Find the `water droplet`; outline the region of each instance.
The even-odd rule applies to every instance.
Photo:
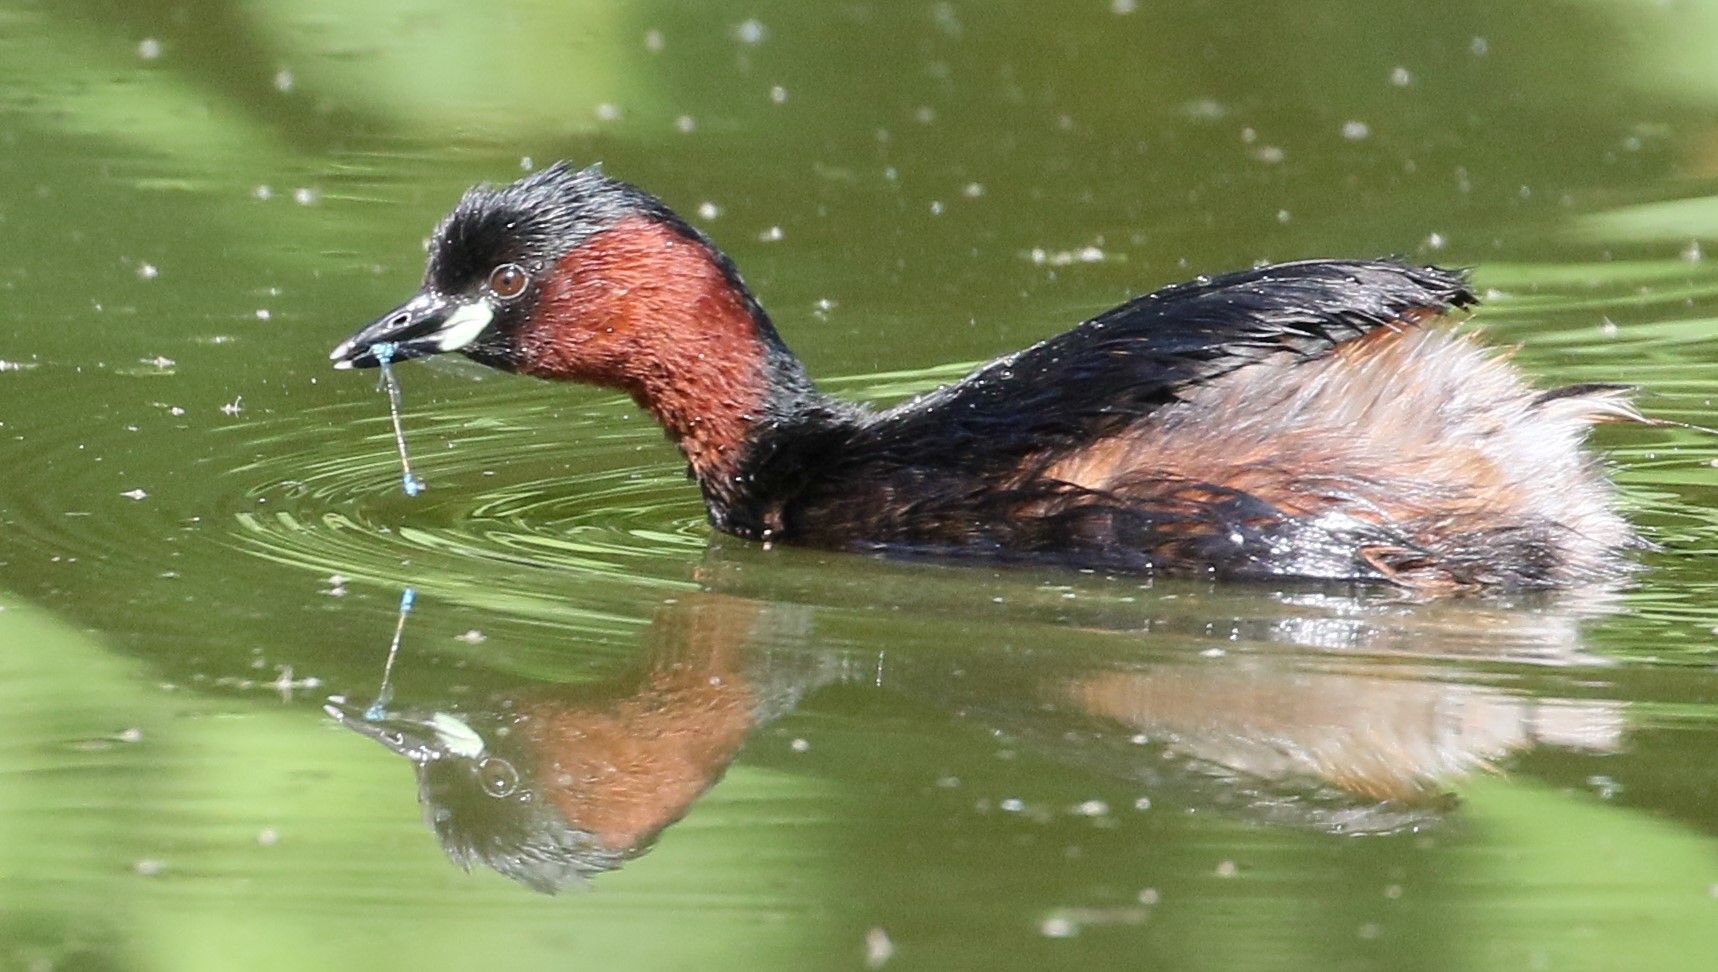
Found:
[[[746,20],[737,26],[732,33],[735,39],[744,44],[753,45],[762,43],[768,36],[768,28],[760,21],[754,18]]]
[[[1040,932],[1043,936],[1053,938],[1071,938],[1078,934],[1078,926],[1065,916],[1052,916],[1043,920],[1040,926]]]

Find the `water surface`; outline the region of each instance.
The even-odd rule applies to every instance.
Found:
[[[1649,413],[1711,426],[1718,309],[1718,9],[1696,4],[1240,4],[597,4],[103,3],[8,0],[0,15],[0,439],[0,698],[14,732],[0,754],[0,966],[24,968],[574,967],[653,968],[1704,968],[1718,945],[1717,440],[1679,429],[1601,429],[1628,511],[1658,545],[1637,585],[1613,596],[1410,603],[1383,593],[1172,583],[1064,572],[901,564],[713,539],[675,453],[629,404],[603,392],[417,365],[399,368],[421,497],[403,496],[384,399],[368,377],[328,370],[326,348],[415,288],[426,233],[464,187],[567,157],[650,187],[727,248],[813,373],[844,395],[892,402],[1157,285],[1268,259],[1392,253],[1476,269],[1484,329],[1542,382],[1637,381]],[[483,750],[464,777],[427,784],[443,828],[427,827],[412,765],[323,710],[331,694],[361,712],[376,700],[403,589],[414,589],[383,710]],[[544,808],[623,847],[581,891],[569,872],[521,867],[507,849],[554,832]],[[537,770],[627,745],[649,773],[569,787]]]

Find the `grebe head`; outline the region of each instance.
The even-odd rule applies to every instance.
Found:
[[[330,355],[337,368],[376,367],[378,346],[387,345],[395,361],[456,351],[484,364],[537,377],[581,381],[624,390],[653,415],[683,452],[710,496],[731,491],[729,481],[758,429],[776,427],[815,400],[815,391],[726,256],[652,195],[591,168],[579,171],[559,164],[503,187],[478,186],[468,192],[434,232],[424,284],[417,295],[337,346]]]
[[[598,167],[576,170],[559,163],[505,186],[481,185],[471,188],[432,234],[424,283],[416,295],[337,346],[329,356],[337,368],[375,367],[377,344],[390,344],[394,361],[458,351],[482,363],[510,371],[624,386],[643,362],[624,360],[625,354],[648,358],[668,342],[708,340],[701,331],[769,328],[729,262],[709,242],[649,193],[603,174]]]

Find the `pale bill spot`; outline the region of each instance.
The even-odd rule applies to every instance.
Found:
[[[437,347],[442,351],[454,351],[465,347],[473,342],[492,322],[495,312],[486,302],[479,301],[462,306],[448,318],[442,328],[435,336]]]

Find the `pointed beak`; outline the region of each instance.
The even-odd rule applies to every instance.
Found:
[[[337,369],[377,367],[380,363],[377,354],[378,344],[391,347],[390,359],[396,361],[459,350],[475,341],[493,322],[496,313],[488,300],[452,298],[426,289],[404,304],[365,327],[333,349],[329,357]]]
[[[326,713],[345,727],[374,740],[390,750],[420,765],[442,757],[445,752],[436,728],[432,723],[404,718],[385,716],[372,719],[365,709],[337,696],[330,698],[324,709]]]

